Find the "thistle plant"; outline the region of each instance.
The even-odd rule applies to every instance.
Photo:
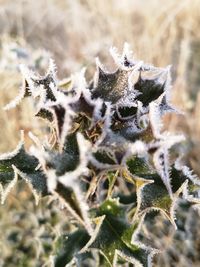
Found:
[[[56,250],[51,259],[52,265],[57,267],[76,266],[151,266],[152,256],[159,252],[158,248],[147,246],[139,241],[138,235],[147,213],[157,210],[176,228],[175,209],[180,197],[192,205],[198,205],[199,201],[195,194],[200,182],[188,167],[182,164],[182,156],[177,153],[179,144],[184,141],[184,136],[171,134],[163,130],[163,117],[168,113],[179,112],[170,102],[171,83],[170,68],[158,68],[133,59],[126,43],[121,56],[114,47],[110,51],[116,66],[115,71],[109,72],[96,58],[96,72],[92,81],[86,81],[84,69],[69,78],[58,82],[54,63],[51,59],[46,75],[41,77],[25,66],[20,66],[23,82],[19,94],[5,109],[13,108],[21,102],[25,96],[33,99],[35,110],[35,116],[46,121],[46,133],[43,140],[30,132],[29,136],[34,142],[28,152],[24,146],[23,130],[21,134],[21,140],[15,150],[0,156],[0,181],[1,201],[2,205],[19,178],[25,180],[32,190],[37,204],[41,197],[49,197],[53,199],[58,199],[62,207],[67,210],[70,227],[68,232],[64,232],[56,241]]]

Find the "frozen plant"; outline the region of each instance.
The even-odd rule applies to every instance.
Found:
[[[1,202],[4,203],[17,179],[23,179],[30,185],[37,203],[41,197],[49,196],[60,201],[62,207],[68,211],[71,228],[69,232],[62,234],[56,242],[57,253],[51,257],[52,265],[57,267],[72,266],[151,266],[152,256],[160,250],[143,245],[137,238],[141,226],[147,213],[156,210],[160,211],[176,229],[175,210],[178,198],[182,198],[198,206],[199,200],[192,192],[200,185],[200,181],[189,168],[181,164],[181,154],[177,158],[173,148],[184,140],[184,135],[174,135],[163,130],[162,118],[165,114],[171,112],[178,112],[170,102],[171,81],[170,68],[158,68],[133,59],[126,43],[122,55],[118,54],[114,47],[110,51],[116,66],[116,70],[112,72],[107,71],[97,58],[96,63],[96,72],[92,81],[87,82],[85,78],[85,69],[62,82],[57,80],[54,62],[50,60],[49,69],[44,77],[39,76],[25,66],[20,66],[23,78],[23,83],[18,96],[4,108],[9,109],[20,103],[24,97],[32,97],[36,109],[35,116],[43,119],[47,122],[48,136],[41,140],[32,133],[28,133],[34,144],[28,152],[24,147],[23,130],[20,143],[14,151],[0,156],[0,178]]]

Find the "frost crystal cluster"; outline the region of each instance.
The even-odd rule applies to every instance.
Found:
[[[85,78],[85,69],[63,81],[57,81],[54,63],[50,60],[49,69],[44,77],[39,76],[24,66],[20,67],[23,78],[23,83],[18,96],[4,108],[7,109],[14,108],[25,97],[32,97],[36,111],[34,115],[46,121],[48,135],[42,141],[32,133],[28,133],[34,144],[28,152],[24,149],[23,131],[20,143],[14,151],[0,156],[0,182],[1,202],[4,203],[10,191],[18,179],[23,179],[30,185],[37,203],[41,197],[50,196],[59,200],[61,204],[68,212],[72,227],[70,231],[60,236],[59,244],[56,255],[52,255],[52,264],[57,267],[76,266],[151,266],[152,256],[160,251],[140,243],[137,237],[146,214],[154,210],[160,211],[176,228],[175,209],[178,199],[182,198],[197,206],[199,201],[193,192],[200,185],[200,181],[187,166],[181,165],[181,154],[177,159],[174,147],[185,139],[183,135],[173,135],[163,130],[162,120],[165,114],[171,112],[178,112],[170,103],[171,80],[170,75],[170,68],[158,68],[133,59],[126,43],[122,55],[118,54],[115,48],[110,51],[116,66],[115,72],[108,72],[97,59],[96,64],[96,72],[92,81],[87,82]]]

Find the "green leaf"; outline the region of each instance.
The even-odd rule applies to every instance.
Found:
[[[130,71],[119,69],[112,73],[110,73],[103,71],[98,65],[97,68],[97,73],[98,77],[95,86],[94,84],[94,89],[92,93],[93,98],[97,98],[99,97],[105,101],[109,101],[113,103],[114,104],[120,100],[125,94],[125,93],[129,86],[128,81],[130,75]]]
[[[135,106],[120,106],[116,108],[118,109],[117,110],[120,115],[120,117],[124,119],[129,118],[137,114],[137,109],[139,109]]]
[[[71,134],[66,137],[62,152],[52,151],[54,150],[48,150],[47,152],[48,156],[46,160],[46,165],[48,168],[56,170],[56,174],[57,176],[61,176],[68,172],[75,170],[79,162],[79,148],[78,146],[76,134]]]
[[[152,170],[150,166],[146,160],[144,158],[136,156],[132,156],[134,157],[129,158],[126,163],[129,171],[134,175],[141,177],[144,175],[151,174],[152,172]],[[147,177],[145,176],[143,177],[145,178]]]
[[[139,214],[143,214],[144,212],[148,212],[152,210],[160,210],[175,226],[174,217],[174,204],[176,199],[175,197],[171,198],[165,186],[162,182],[162,180],[160,183],[160,176],[158,179],[154,179],[154,182],[137,188],[137,211]]]
[[[107,262],[105,266],[118,266],[118,261],[120,257],[125,261],[134,264],[138,266],[148,266],[148,262],[150,255],[150,251],[137,245],[132,242],[133,235],[135,234],[137,229],[139,225],[138,220],[131,225],[127,220],[126,213],[128,209],[124,206],[120,205],[116,199],[109,199],[104,202],[99,208],[94,211],[97,217],[96,222],[97,225],[94,234],[86,245],[81,252],[85,252],[91,249],[98,249],[105,258]]]
[[[56,101],[56,98],[52,89],[52,87],[56,87],[57,83],[56,85],[55,68],[55,66],[53,60],[50,60],[49,65],[48,71],[47,71],[46,75],[42,76],[37,75],[30,70],[23,66],[21,68],[22,73],[26,82],[26,87],[28,87],[29,93],[29,95],[32,94],[30,95],[34,94],[34,91],[39,90],[40,90],[41,85],[46,92],[44,101],[46,102],[50,100],[51,101]]]
[[[34,115],[36,116],[47,120],[51,122],[53,121],[53,115],[52,111],[49,110],[44,108],[42,108]]]
[[[83,93],[82,93],[79,99],[75,103],[71,104],[72,109],[77,113],[79,113],[83,114],[87,117],[92,118],[95,107],[94,102],[93,104],[91,99],[90,102],[87,100]]]
[[[2,190],[11,183],[17,174],[22,178],[26,180],[37,193],[40,194],[46,195],[47,191],[46,178],[44,174],[41,170],[37,169],[39,163],[37,159],[33,156],[29,154],[26,152],[24,147],[23,140],[21,140],[16,149],[12,152],[0,155],[0,183],[2,187]]]
[[[60,183],[57,183],[56,191],[59,195],[69,206],[74,212],[78,216],[83,220],[84,220],[79,199],[77,199],[77,196],[74,191],[73,188],[68,187],[68,188],[64,186]]]
[[[139,140],[143,141],[147,143],[153,140],[154,140],[154,138],[151,126],[149,125],[145,128],[137,127],[139,128],[133,128],[129,120],[126,124],[126,122],[121,123],[117,123],[117,125],[114,123],[112,126],[113,133],[114,132],[119,134],[119,135],[132,142]],[[135,121],[132,121],[132,125],[134,122]]]
[[[102,148],[99,148],[93,155],[97,161],[98,161],[102,164],[106,164],[111,165],[117,164],[114,154],[112,152]]]
[[[170,172],[170,182],[172,190],[173,195],[171,197],[168,191],[161,178],[150,165],[148,165],[147,161],[142,158],[137,157],[133,157],[127,161],[127,165],[128,169],[135,179],[136,190],[137,196],[137,208],[133,210],[134,214],[134,218],[147,212],[154,210],[159,210],[169,219],[172,224],[176,227],[174,217],[176,202],[180,194],[188,191],[192,192],[194,185],[192,181],[180,170],[177,170],[173,164]],[[142,179],[146,180],[146,182],[142,184]],[[147,180],[152,181],[152,183],[148,183]],[[189,200],[187,196],[184,195],[188,201]],[[194,198],[191,198],[191,201],[194,201]]]
[[[165,88],[165,82],[162,83],[158,81],[158,77],[153,78],[155,77],[148,78],[142,77],[145,72],[147,71],[140,71],[140,74],[138,80],[134,86],[135,90],[137,90],[142,94],[140,94],[135,98],[138,100],[142,102],[144,106],[146,106],[151,102],[155,100],[164,92]]]
[[[174,213],[175,203],[179,194],[182,193],[184,180],[180,180],[178,187],[174,188],[173,194],[174,195],[170,196],[168,191],[161,178],[149,164],[142,158],[133,157],[127,161],[128,169],[135,179],[136,190],[137,198],[137,206],[136,211],[134,207],[134,214],[135,212],[134,218],[140,215],[153,210],[159,210],[170,220],[172,224],[176,227],[174,219]],[[174,176],[172,180],[173,182],[175,177]],[[177,180],[180,178],[176,176]]]
[[[199,184],[195,186],[195,184],[189,177],[184,174],[182,170],[179,170],[173,165],[170,172],[171,180],[171,181],[173,192],[176,192],[182,185],[184,183],[188,180],[188,189],[191,193],[198,187],[199,189]]]
[[[78,254],[79,252],[86,244],[89,241],[90,237],[87,232],[83,229],[79,229],[68,235],[65,235],[61,236],[57,242],[57,254],[55,258],[54,266],[57,267],[64,267],[69,263],[75,258],[80,261],[81,255]]]

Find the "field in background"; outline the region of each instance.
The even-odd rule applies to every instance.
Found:
[[[112,69],[113,65],[108,52],[111,46],[115,46],[121,51],[124,42],[128,42],[133,51],[136,58],[160,67],[172,65],[173,93],[172,98],[175,105],[181,110],[185,112],[185,116],[166,116],[166,128],[175,132],[183,131],[187,138],[183,152],[188,154],[187,158],[196,173],[200,175],[200,108],[200,20],[200,0],[171,0],[167,1],[161,0],[77,0],[52,0],[18,1],[0,0],[0,108],[10,101],[17,93],[22,80],[18,70],[18,64],[23,63],[38,67],[42,74],[48,64],[48,56],[54,57],[58,70],[58,78],[65,78],[75,71],[79,71],[83,66],[87,66],[87,74],[89,78],[95,69],[95,57],[100,57],[101,61],[106,64],[108,68]],[[19,130],[24,128],[26,136],[30,129],[37,134],[33,127],[38,127],[38,122],[32,119],[33,109],[27,98],[22,105],[13,110],[6,112],[1,110],[0,115],[0,151],[3,152],[14,148],[20,138]],[[3,211],[0,207],[0,216],[7,218]],[[12,210],[13,206],[8,203],[8,207]]]

